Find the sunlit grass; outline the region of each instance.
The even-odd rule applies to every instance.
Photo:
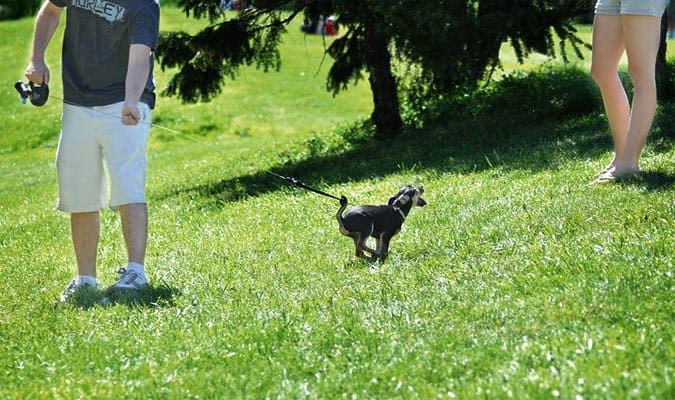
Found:
[[[396,141],[355,143],[346,124],[370,113],[370,94],[362,84],[333,99],[323,88],[324,64],[319,75],[321,41],[291,32],[285,38],[282,71],[268,75],[247,69],[213,103],[187,106],[174,99],[161,98],[154,120],[195,137],[197,141],[152,129],[148,194],[151,223],[147,267],[153,286],[136,297],[114,299],[104,307],[101,292],[64,306],[56,299],[75,271],[67,218],[54,211],[56,186],[53,162],[59,123],[59,103],[51,100],[43,110],[20,105],[11,87],[25,66],[31,20],[0,23],[2,42],[0,117],[4,123],[0,151],[0,398],[509,398],[672,398],[675,353],[673,315],[673,254],[675,250],[675,150],[672,145],[673,105],[663,104],[643,158],[643,174],[634,179],[592,189],[586,185],[611,158],[611,140],[600,111],[559,121],[534,121],[518,115],[503,120],[491,115],[433,120],[420,132],[410,131]],[[346,195],[352,203],[383,203],[405,183],[425,184],[427,207],[414,209],[392,244],[390,257],[384,265],[353,260],[353,243],[337,232],[336,201],[289,187],[263,173],[269,168],[288,173],[330,193]],[[105,212],[99,260],[99,280],[108,285],[125,258],[117,215]],[[185,24],[177,11],[164,12],[164,27]],[[52,67],[58,71],[58,45],[49,52]],[[158,75],[160,88],[167,82],[168,72]]]

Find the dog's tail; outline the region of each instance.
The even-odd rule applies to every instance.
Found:
[[[348,200],[345,196],[341,196],[340,201],[340,207],[338,210],[336,214],[336,218],[338,222],[340,229],[341,232],[346,232],[346,229],[344,228],[342,215],[344,211],[348,204]]]

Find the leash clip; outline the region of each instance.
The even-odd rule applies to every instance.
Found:
[[[14,86],[17,91],[21,97],[22,104],[26,104],[27,99],[35,106],[39,107],[44,105],[47,101],[49,96],[49,87],[45,82],[41,85],[35,85],[31,80],[27,84],[21,81],[17,81]]]

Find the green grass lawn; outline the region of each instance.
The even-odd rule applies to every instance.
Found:
[[[115,298],[111,306],[98,305],[99,294],[72,304],[60,304],[57,298],[75,272],[68,219],[55,211],[56,180],[53,162],[59,127],[60,104],[52,99],[43,109],[20,105],[12,87],[28,61],[31,19],[0,23],[3,57],[0,67],[0,178],[0,398],[322,398],[673,398],[675,369],[673,260],[675,251],[675,192],[674,105],[663,103],[643,158],[641,177],[593,189],[586,185],[611,158],[611,141],[601,112],[564,120],[501,119],[491,114],[461,119],[438,119],[390,143],[355,142],[353,121],[369,115],[372,105],[366,81],[334,98],[323,90],[328,60],[321,66],[322,41],[291,30],[285,38],[282,71],[266,74],[248,68],[210,104],[183,105],[175,99],[160,98],[154,122],[192,135],[196,141],[154,129],[150,140],[148,196],[151,222],[147,266],[153,286],[136,298]],[[330,193],[346,195],[353,203],[381,203],[407,183],[425,184],[428,206],[414,210],[392,243],[390,258],[383,265],[354,261],[352,241],[339,235],[334,217],[336,201],[288,187],[263,173],[269,168],[295,176]],[[99,256],[99,279],[106,285],[114,282],[116,269],[126,261],[118,217],[105,212]],[[54,94],[59,94],[58,36],[49,51]],[[163,30],[187,24],[177,10],[163,10]],[[157,74],[159,88],[166,84],[169,73]]]

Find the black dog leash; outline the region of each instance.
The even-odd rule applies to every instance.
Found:
[[[285,176],[280,175],[270,171],[265,172],[283,180],[291,184],[309,191],[314,192],[321,195],[335,199],[341,202],[346,202],[347,200],[345,196],[342,196],[342,199],[335,196],[319,190],[310,187],[303,182],[293,177]]]

